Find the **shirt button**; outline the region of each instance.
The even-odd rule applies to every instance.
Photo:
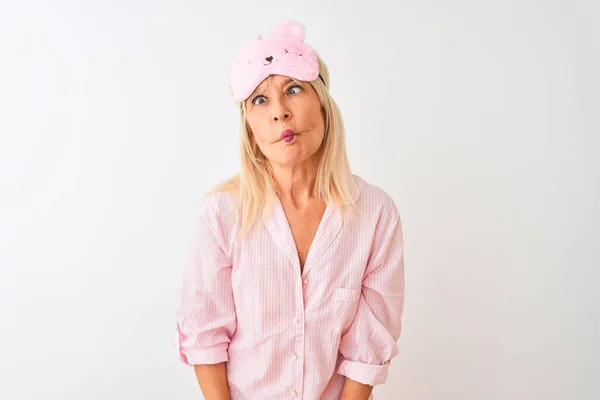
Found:
[[[308,284],[308,280],[304,280],[304,282],[303,280],[304,284]]]
[[[293,396],[298,396],[298,392],[295,390],[292,392]]]
[[[294,317],[293,321],[295,322],[293,323],[297,323],[299,321],[297,317]]]
[[[295,354],[293,354],[293,357],[296,361],[298,358],[299,357]]]

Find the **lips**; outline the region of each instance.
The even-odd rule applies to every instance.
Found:
[[[287,129],[282,132],[280,136],[282,140],[283,139],[288,138],[294,135],[294,133],[291,129]]]

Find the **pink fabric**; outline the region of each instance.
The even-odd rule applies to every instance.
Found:
[[[360,215],[354,225],[343,226],[339,208],[331,206],[327,207],[309,252],[302,274],[293,237],[281,204],[277,199],[270,218],[255,230],[247,240],[238,245],[233,245],[232,238],[241,221],[229,216],[234,204],[230,193],[211,194],[204,202],[190,249],[177,305],[175,335],[180,361],[188,365],[227,362],[227,376],[232,400],[251,399],[339,399],[345,377],[373,386],[386,382],[389,362],[398,352],[396,341],[400,337],[404,294],[404,268],[403,241],[400,216],[393,200],[385,191],[354,175],[359,190],[356,200]]]
[[[283,75],[305,81],[311,81],[317,79],[319,72],[318,59],[313,49],[304,43],[305,27],[296,21],[286,21],[273,28],[273,38],[263,38],[260,34],[254,39],[245,44],[236,56],[230,72],[230,77],[234,100],[240,102],[246,99],[266,77],[272,74]]]

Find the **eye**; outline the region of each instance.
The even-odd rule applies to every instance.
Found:
[[[264,99],[266,102],[266,97],[262,95],[258,95],[252,99],[252,104],[257,105],[263,104],[265,102],[259,102],[256,100]]]
[[[297,84],[290,86],[287,90],[288,95],[289,94],[297,94],[303,90],[303,89],[302,85]],[[263,95],[258,95],[252,99],[251,102],[254,105],[260,105],[264,104],[267,100],[267,98]]]
[[[295,88],[298,88],[298,91],[296,92],[299,92],[303,90],[302,86],[295,84],[297,85],[294,85],[289,88],[288,89],[288,94],[290,91],[291,90]],[[294,93],[293,93],[291,94],[296,94]]]

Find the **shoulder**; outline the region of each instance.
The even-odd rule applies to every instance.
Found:
[[[200,212],[204,215],[212,214],[218,216],[230,215],[235,210],[236,198],[235,192],[231,191],[219,191],[210,193],[204,196],[201,201]]]
[[[372,214],[382,215],[381,214],[395,215],[399,216],[397,204],[389,193],[380,187],[367,181],[363,178],[355,174],[354,173],[355,183],[359,192],[358,201],[358,205],[363,209]]]
[[[211,226],[222,234],[227,236],[231,233],[236,222],[235,221],[237,208],[236,207],[236,200],[237,196],[235,192],[231,191],[217,191],[205,195],[200,202],[200,219]]]
[[[204,195],[200,202],[200,208],[198,222],[198,228],[201,232],[208,233],[221,247],[228,257],[231,255],[232,246],[236,223],[236,196],[234,192],[228,191],[219,191]]]

